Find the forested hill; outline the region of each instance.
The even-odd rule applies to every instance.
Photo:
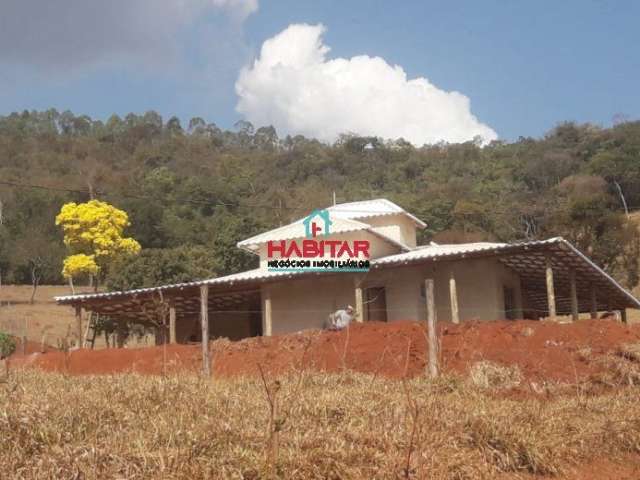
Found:
[[[624,200],[630,210],[640,208],[640,122],[626,122],[609,129],[563,122],[541,139],[523,138],[514,143],[495,142],[483,147],[475,143],[414,147],[405,142],[346,135],[330,146],[301,136],[280,138],[272,127],[256,127],[241,121],[234,131],[224,131],[196,117],[183,127],[175,117],[165,122],[156,112],[111,118],[106,122],[51,110],[46,112],[27,112],[0,117],[0,270],[3,282],[31,283],[34,267],[42,275],[41,283],[62,282],[60,271],[65,249],[53,219],[65,201],[86,201],[92,196],[128,211],[132,224],[128,233],[144,246],[140,258],[110,274],[110,284],[118,288],[222,274],[254,266],[257,260],[234,247],[238,240],[306,215],[313,208],[328,206],[335,190],[338,202],[383,197],[390,198],[429,224],[421,240],[452,241],[539,239],[559,235],[566,237],[630,287],[637,283],[639,244],[637,229],[626,222]]]

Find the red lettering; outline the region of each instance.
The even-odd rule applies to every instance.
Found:
[[[269,241],[267,245],[268,249],[268,257],[272,257],[276,255],[274,254],[279,252],[280,256],[283,256],[285,252],[285,241],[281,241],[277,244],[273,244],[275,243],[271,241]]]
[[[349,242],[342,242],[342,244],[338,252],[337,256],[340,257],[344,254],[346,253],[351,259],[354,255],[349,246]]]
[[[311,232],[313,237],[316,237],[317,233],[322,231],[322,228],[317,225],[316,222],[312,222],[311,227]]]
[[[336,256],[336,248],[341,242],[342,241],[334,240],[327,240],[323,242],[330,247],[330,256],[333,258],[337,257]]]
[[[303,240],[302,244],[303,250],[303,256],[306,257],[317,257],[318,255],[318,243],[314,240]]]
[[[291,241],[288,249],[285,255],[286,259],[292,256],[293,253],[296,257],[302,257],[302,254],[296,242],[295,241]]]
[[[363,254],[365,258],[369,258],[370,256],[369,251],[370,245],[369,241],[361,240],[355,240],[354,243],[354,256],[359,258],[360,254]]]

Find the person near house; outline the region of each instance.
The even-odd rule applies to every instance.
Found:
[[[341,330],[349,326],[354,317],[354,311],[353,306],[349,305],[344,309],[338,310],[328,316],[326,328],[329,330],[335,330],[333,331]]]

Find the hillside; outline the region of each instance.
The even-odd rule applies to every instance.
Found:
[[[109,288],[125,288],[213,276],[252,268],[256,258],[235,248],[236,241],[305,215],[311,210],[331,203],[334,191],[339,202],[386,197],[423,219],[428,226],[419,239],[454,242],[485,239],[513,241],[563,235],[630,288],[638,284],[638,231],[626,226],[620,192],[633,210],[640,206],[640,122],[625,122],[608,129],[562,122],[541,139],[523,138],[511,143],[497,141],[483,147],[472,142],[415,147],[401,140],[384,141],[380,138],[345,135],[332,145],[301,136],[280,138],[271,126],[255,127],[244,121],[233,131],[225,131],[195,118],[184,129],[175,118],[165,122],[156,112],[112,118],[105,122],[66,112],[48,111],[11,114],[0,119],[0,273],[3,283],[28,284],[37,276],[42,284],[62,283],[61,264],[66,251],[53,220],[64,202],[81,202],[95,196],[127,211],[132,224],[127,233],[142,243],[143,253],[125,268],[114,268],[106,278]]]

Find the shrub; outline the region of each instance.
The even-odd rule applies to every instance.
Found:
[[[7,334],[0,332],[0,359],[7,357],[12,354],[15,350],[16,346],[15,341],[12,337]]]

